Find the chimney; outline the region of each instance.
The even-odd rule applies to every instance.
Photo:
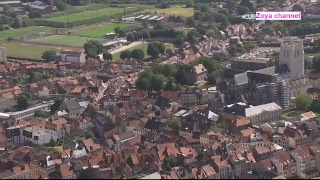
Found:
[[[92,150],[93,150],[93,146],[90,146],[89,149]]]

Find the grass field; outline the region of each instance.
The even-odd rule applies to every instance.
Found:
[[[36,33],[45,32],[47,34],[54,34],[56,30],[56,28],[41,26],[31,26],[29,27],[16,29],[12,29],[0,32],[0,40],[5,40],[9,38],[9,37],[14,38],[19,38],[26,34]]]
[[[174,15],[184,17],[189,17],[193,16],[194,12],[194,9],[192,8],[187,8],[181,7],[175,6],[177,7],[170,7],[166,9],[161,9],[153,8],[155,9],[145,10],[151,12],[151,13],[155,12],[159,13],[163,13],[169,15]]]
[[[30,42],[43,43],[43,44],[58,45],[76,47],[83,47],[84,44],[89,40],[99,40],[97,41],[102,42],[106,41],[106,40],[95,38],[91,38],[75,36],[59,35],[50,35],[52,36],[48,36],[36,39],[31,40]]]
[[[123,8],[102,8],[104,9],[100,9],[87,11],[76,13],[70,14],[67,16],[66,14],[61,16],[54,17],[46,19],[46,20],[54,22],[67,22],[69,19],[69,22],[72,22],[85,19],[89,19],[93,18],[107,15],[111,15],[123,12]]]
[[[111,23],[103,26],[87,29],[82,30],[73,32],[73,34],[80,35],[78,36],[95,37],[103,37],[106,33],[110,33],[114,32],[114,28],[118,27],[123,28],[124,28],[130,25],[130,24],[115,23]]]
[[[147,52],[147,50],[148,44],[146,43],[143,44],[145,45],[141,44],[127,49],[125,50],[129,50],[131,51],[135,49],[143,49],[145,56],[146,59],[148,57]],[[122,52],[117,52],[119,53],[113,54],[113,60],[119,60],[120,58],[120,53]]]
[[[32,58],[41,58],[43,52],[47,50],[56,50],[54,51],[59,52],[63,49],[44,47],[34,46],[17,44],[3,43],[2,42],[1,46],[6,48],[6,52],[8,56],[14,56]]]
[[[126,5],[129,6],[138,7],[146,9],[145,12],[149,12],[153,13],[155,12],[160,13],[164,13],[168,15],[174,15],[184,17],[189,17],[193,16],[194,12],[194,9],[192,8],[185,8],[181,6],[179,6],[171,5],[169,8],[163,9],[156,8],[154,5],[151,5],[131,4]]]

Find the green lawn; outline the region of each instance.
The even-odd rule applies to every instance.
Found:
[[[6,52],[8,56],[14,56],[32,58],[41,58],[43,52],[47,50],[56,50],[54,51],[59,52],[63,49],[55,48],[42,47],[36,46],[24,45],[18,44],[2,43],[1,46],[6,48]]]
[[[46,19],[46,20],[54,22],[69,22],[67,21],[72,22],[85,19],[89,19],[97,17],[99,17],[107,15],[111,15],[123,12],[123,8],[102,8],[104,9],[100,9],[87,11],[77,13],[69,14],[68,16],[66,15],[59,16]]]
[[[169,8],[163,9],[156,8],[155,5],[151,5],[131,4],[126,5],[129,6],[138,7],[146,9],[145,12],[149,12],[154,13],[154,12],[159,13],[164,13],[168,15],[174,15],[184,17],[192,17],[194,13],[194,9],[192,8],[185,8],[181,6],[171,5]]]
[[[283,116],[290,117],[294,117],[298,116],[302,113],[304,113],[300,111],[296,111],[292,110],[294,111],[288,111],[283,113]]]
[[[95,37],[102,37],[107,34],[105,33],[110,33],[114,32],[114,28],[118,27],[123,28],[124,28],[130,25],[130,24],[115,23],[111,23],[103,26],[87,29],[82,30],[73,32],[73,34],[80,35],[78,36]]]
[[[145,56],[146,59],[148,57],[147,53],[147,49],[148,45],[147,43],[143,43],[145,44],[141,44],[127,49],[125,50],[129,50],[131,51],[135,49],[143,49]],[[122,52],[117,52],[119,53],[113,54],[113,60],[119,60],[120,58],[120,53]]]
[[[168,15],[174,15],[184,17],[192,17],[194,13],[194,9],[193,8],[189,8],[177,7],[179,6],[173,7],[173,6],[166,9],[155,9],[147,10],[147,11],[160,13],[164,13]]]
[[[84,44],[89,40],[98,40],[99,42],[103,42],[107,41],[102,39],[96,38],[91,38],[75,36],[61,35],[50,35],[52,36],[48,36],[36,39],[31,40],[30,42],[43,43],[43,44],[58,45],[76,47],[83,47]]]
[[[56,30],[56,28],[41,26],[31,26],[29,27],[16,29],[12,29],[0,32],[0,40],[5,40],[9,38],[10,37],[18,39],[19,38],[26,34],[36,33],[45,32],[45,34],[54,34]]]

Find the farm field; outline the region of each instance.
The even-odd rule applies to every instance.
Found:
[[[41,26],[31,26],[29,27],[16,29],[12,29],[3,31],[0,32],[0,40],[5,40],[9,38],[9,37],[17,39],[21,37],[26,34],[36,33],[45,32],[45,34],[54,34],[56,30],[56,28]]]
[[[144,51],[145,57],[146,58],[148,57],[147,52],[148,43],[143,43],[145,44],[140,44],[136,46],[126,49],[126,50],[130,50],[131,51],[135,49],[142,49]],[[118,53],[113,54],[113,60],[115,60],[115,61],[120,59],[120,53],[122,52],[118,52]]]
[[[44,46],[43,47],[37,46],[32,46],[28,44],[24,44],[6,43],[1,43],[1,47],[5,47],[7,55],[10,56],[14,56],[31,58],[35,58],[37,59],[41,58],[43,52],[47,50],[56,50],[54,51],[59,52],[64,48],[55,48]]]
[[[116,23],[112,23],[97,27],[96,27],[88,29],[80,30],[72,33],[80,36],[93,37],[102,37],[107,34],[105,33],[110,33],[114,32],[114,28],[118,27],[123,28],[124,28],[131,25],[129,24]]]
[[[69,19],[69,22],[72,22],[80,20],[89,19],[93,18],[107,15],[111,15],[123,12],[123,8],[102,8],[104,9],[99,9],[86,11],[77,13],[70,14],[67,16],[66,14],[61,16],[54,17],[46,19],[47,21],[58,22],[67,22]]]
[[[52,36],[48,36],[36,39],[31,40],[30,42],[32,42],[46,44],[59,46],[59,45],[63,46],[78,47],[83,47],[84,44],[89,40],[96,40],[100,42],[104,42],[107,40],[96,38],[91,38],[75,36],[61,35],[50,35]]]

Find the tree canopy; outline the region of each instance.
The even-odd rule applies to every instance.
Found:
[[[18,110],[24,110],[28,108],[29,104],[29,100],[27,96],[23,94],[19,96],[17,100],[17,104]]]
[[[311,106],[312,102],[312,97],[306,93],[299,93],[296,98],[295,100],[296,108],[299,110],[304,112]]]
[[[89,40],[89,41],[85,43],[83,47],[85,50],[86,56],[89,57],[96,58],[97,55],[102,53],[103,52],[103,48],[101,44],[96,40]]]
[[[45,59],[46,62],[52,62],[56,60],[56,53],[57,55],[56,51],[52,50],[48,50],[44,52],[43,51],[42,58]]]

